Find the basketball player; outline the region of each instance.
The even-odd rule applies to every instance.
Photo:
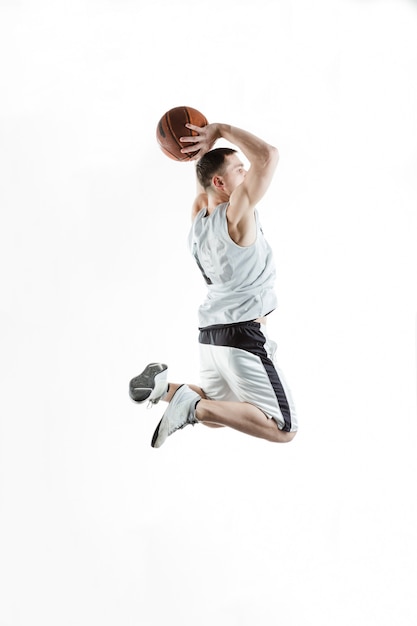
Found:
[[[276,344],[267,338],[266,317],[277,307],[274,288],[275,272],[271,248],[266,241],[260,226],[256,207],[269,187],[278,162],[278,150],[247,131],[226,124],[212,123],[202,127],[186,124],[198,135],[182,138],[184,155],[198,150],[196,167],[199,191],[192,209],[192,226],[189,238],[190,248],[207,284],[208,296],[199,309],[201,376],[201,387],[167,382],[167,365],[160,363],[150,363],[142,373],[130,381],[130,394],[133,401],[157,403],[162,400],[169,404],[153,435],[151,446],[160,447],[168,436],[187,425],[200,423],[213,427],[229,427],[246,434],[273,442],[290,442],[296,434],[297,422],[290,393],[274,360]],[[244,154],[251,166],[246,171],[236,150],[229,148],[212,149],[218,138],[224,138]]]

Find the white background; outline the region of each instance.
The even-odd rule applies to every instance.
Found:
[[[416,392],[416,340],[417,3],[413,0],[262,0],[208,1],[74,0],[70,2],[0,0],[1,403],[0,428],[0,626],[199,626],[414,625],[417,619]],[[161,404],[149,411],[130,402],[127,382],[153,360],[168,362],[172,381],[198,383],[197,308],[205,287],[186,245],[194,183],[194,164],[172,162],[161,153],[154,138],[157,121],[168,108],[184,104],[203,110],[208,119],[242,126],[278,146],[282,158],[272,186],[259,207],[264,230],[276,253],[279,307],[269,322],[269,333],[279,343],[280,364],[294,392],[301,430],[291,445],[278,446],[228,430],[214,431],[198,426],[178,432],[159,451],[149,447],[152,433],[164,410]]]

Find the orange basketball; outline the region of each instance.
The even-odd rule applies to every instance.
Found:
[[[202,127],[208,124],[206,117],[199,111],[191,107],[185,106],[180,106],[168,110],[161,118],[158,123],[156,131],[156,137],[162,151],[170,158],[177,161],[188,161],[196,155],[199,151],[186,154],[181,153],[181,149],[187,146],[187,143],[179,141],[180,137],[191,136],[197,136],[196,132],[186,127],[185,124],[190,123],[197,126]]]

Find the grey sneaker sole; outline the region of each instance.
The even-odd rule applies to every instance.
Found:
[[[131,380],[129,386],[129,392],[131,399],[137,403],[141,403],[147,400],[152,403],[156,404],[165,395],[167,387],[167,365],[163,363],[152,363],[147,365],[143,372]]]

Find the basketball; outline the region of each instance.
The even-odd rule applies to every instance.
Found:
[[[199,111],[191,107],[185,106],[180,106],[168,110],[161,118],[158,123],[156,131],[156,135],[158,143],[162,151],[170,158],[177,161],[188,161],[194,157],[199,151],[185,154],[180,152],[182,148],[187,146],[187,143],[179,141],[180,137],[193,136],[197,136],[196,132],[186,127],[185,124],[189,123],[197,126],[202,127],[208,124],[206,117]]]

